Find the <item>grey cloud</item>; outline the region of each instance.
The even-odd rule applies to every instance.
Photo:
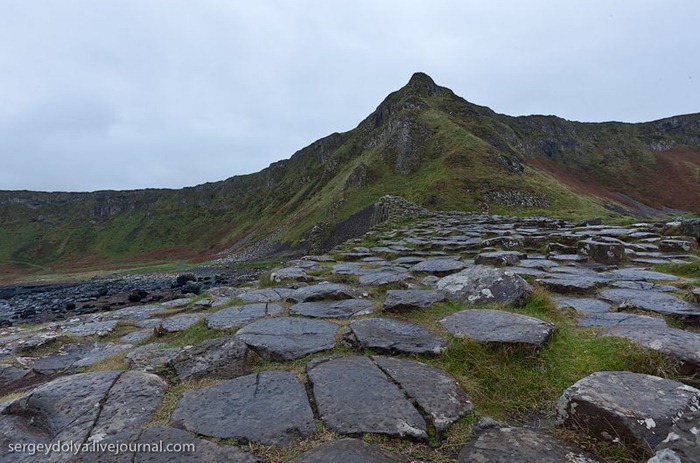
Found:
[[[414,71],[423,71],[469,100],[508,114],[553,113],[573,120],[648,120],[700,110],[700,61],[694,59],[700,37],[695,18],[700,17],[700,3],[683,1],[577,0],[506,1],[408,0],[329,2],[320,0],[235,2],[208,0],[136,0],[39,2],[0,0],[0,189],[76,190],[186,186],[256,171],[331,132],[350,130],[388,94],[403,85]]]

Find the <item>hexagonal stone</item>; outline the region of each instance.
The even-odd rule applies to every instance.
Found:
[[[373,318],[353,321],[349,326],[354,336],[350,338],[352,343],[357,345],[361,348],[369,348],[381,353],[395,354],[399,353],[437,355],[444,351],[447,345],[445,340],[419,325],[402,320],[383,318]]]
[[[350,299],[356,297],[359,291],[345,284],[329,283],[322,283],[320,284],[299,288],[289,295],[287,299],[296,302],[308,302],[324,300],[335,300]]]
[[[578,324],[581,326],[592,327],[615,327],[619,326],[654,327],[666,327],[666,321],[662,318],[619,312],[608,312],[606,313],[590,313],[577,317]]]
[[[233,337],[222,337],[206,340],[196,346],[188,346],[179,350],[177,354],[169,360],[168,364],[176,373],[179,379],[183,381],[190,379],[195,380],[207,378],[214,379],[230,379],[247,374],[249,370],[248,353],[247,345],[240,339]]]
[[[371,314],[374,310],[374,302],[367,299],[347,299],[338,301],[323,301],[299,303],[294,305],[290,308],[290,314],[318,318],[351,318]]]
[[[35,443],[47,443],[59,441],[85,442],[89,439],[100,440],[107,436],[135,430],[150,421],[161,402],[166,386],[165,382],[157,376],[139,372],[127,372],[112,371],[86,373],[58,378],[35,389],[9,403],[0,416],[0,444],[7,448],[6,444],[13,441],[20,441],[28,438]]]
[[[412,275],[406,272],[388,271],[382,271],[378,272],[368,273],[359,277],[359,284],[363,286],[385,286],[394,283],[400,283],[412,279]]]
[[[118,345],[107,343],[87,342],[89,343],[69,344],[62,346],[59,352],[38,359],[30,365],[33,370],[39,373],[48,374],[72,371],[78,368],[87,367],[96,364],[109,357],[123,352],[133,347],[129,345]]]
[[[579,428],[594,436],[609,440],[618,438],[625,442],[641,445],[646,448],[653,448],[666,438],[675,419],[683,413],[699,407],[700,391],[682,383],[654,376],[628,372],[598,372],[583,378],[565,391],[559,400],[557,406],[557,421],[561,424]]]
[[[620,263],[624,260],[625,254],[625,244],[619,241],[612,242],[612,241],[606,242],[589,239],[581,241],[577,244],[578,254],[586,257],[589,261],[609,265],[615,265]]]
[[[328,428],[341,434],[376,433],[398,436],[408,436],[427,439],[427,426],[422,416],[406,398],[401,390],[367,357],[348,357],[334,360],[312,362],[307,366],[309,378],[313,387],[313,393],[321,418]]]
[[[519,264],[521,258],[525,258],[526,254],[516,251],[495,251],[493,252],[486,252],[478,254],[475,258],[475,264],[480,265],[505,266],[514,266]]]
[[[389,290],[386,294],[386,298],[383,307],[387,311],[394,311],[409,310],[427,308],[436,303],[447,300],[443,292],[431,290]]]
[[[373,359],[379,367],[404,389],[409,397],[415,401],[423,412],[429,416],[432,423],[439,432],[446,430],[450,425],[473,410],[473,406],[469,398],[453,377],[443,371],[420,362],[381,356],[374,356]]]
[[[156,332],[162,334],[182,331],[192,326],[205,317],[201,314],[180,314],[182,315],[177,315],[163,319],[159,326],[155,328]]]
[[[571,278],[552,278],[538,279],[537,283],[547,289],[554,292],[562,294],[578,294],[582,295],[593,294],[606,283],[597,278],[579,277],[573,277]]]
[[[565,463],[601,463],[603,462],[583,450],[561,439],[539,431],[525,428],[517,428],[496,426],[485,431],[463,447],[459,455],[459,463]]]
[[[454,258],[432,258],[423,261],[411,267],[409,271],[416,273],[427,273],[441,277],[455,273],[465,268],[465,264],[462,262]]]
[[[606,329],[601,335],[606,336],[622,337],[632,342],[658,351],[671,356],[680,361],[685,372],[692,375],[700,370],[700,334],[660,325],[647,325],[643,326],[635,325],[619,325]]]
[[[679,299],[675,295],[666,293],[631,289],[610,289],[602,291],[598,295],[599,298],[617,305],[622,310],[629,309],[644,310],[666,315],[671,315],[693,320],[700,318],[700,307]]]
[[[680,277],[664,273],[648,270],[641,268],[624,268],[616,270],[607,273],[611,278],[615,279],[631,281],[654,281],[658,280],[671,281],[677,281]]]
[[[263,288],[265,289],[252,290],[244,292],[237,296],[241,301],[248,303],[264,303],[284,301],[293,294],[295,290],[287,288]]]
[[[266,444],[286,445],[294,439],[308,437],[316,432],[313,414],[303,385],[293,373],[280,371],[268,371],[241,377],[211,387],[186,391],[173,413],[172,420],[173,424],[196,434],[224,439],[235,439]]]
[[[110,320],[106,321],[99,321],[77,324],[79,325],[66,326],[62,334],[73,336],[96,336],[103,337],[113,332],[117,325],[118,321],[116,320]]]
[[[241,327],[262,318],[276,316],[280,315],[284,309],[281,305],[268,303],[257,303],[240,306],[235,306],[223,309],[210,315],[206,316],[206,322],[208,327],[212,329],[229,329]]]
[[[612,305],[601,300],[590,298],[586,298],[562,296],[557,295],[552,297],[552,299],[559,308],[567,309],[571,309],[581,313],[599,313],[610,312]]]
[[[443,291],[448,298],[476,304],[487,303],[493,303],[516,304],[521,303],[531,295],[532,287],[521,277],[512,272],[487,266],[474,266],[452,275],[443,278],[437,282],[437,289]]]
[[[533,317],[497,310],[487,310],[467,310],[458,312],[443,319],[439,322],[451,333],[458,338],[467,338],[482,342],[505,344],[523,344],[538,347],[545,345],[555,330],[554,325]]]
[[[339,328],[335,323],[319,320],[296,318],[279,318],[277,319],[266,319],[253,323],[238,331],[236,337],[242,340],[257,353],[265,359],[281,361],[298,359],[310,354],[335,348],[335,336]]]
[[[309,451],[294,459],[289,463],[408,463],[407,459],[398,455],[388,453],[375,445],[369,444],[361,440],[357,439],[346,438],[326,444]]]

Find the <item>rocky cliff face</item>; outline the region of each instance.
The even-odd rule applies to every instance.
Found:
[[[700,191],[697,187],[700,169],[700,115],[684,115],[642,124],[572,122],[552,116],[509,117],[469,102],[437,84],[428,76],[418,72],[402,89],[389,95],[375,111],[350,132],[332,134],[257,173],[179,190],[106,191],[90,193],[46,193],[19,191],[0,192],[0,266],[15,266],[78,261],[168,257],[205,258],[250,244],[264,237],[280,242],[299,243],[316,224],[325,223],[331,227],[375,203],[382,195],[393,194],[431,208],[523,213],[545,212],[557,215],[605,215],[611,212],[639,213],[639,203],[649,207],[645,211],[676,209],[700,212]]]

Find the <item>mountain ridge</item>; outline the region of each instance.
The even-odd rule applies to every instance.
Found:
[[[415,73],[404,87],[388,95],[369,116],[348,132],[330,134],[258,172],[180,189],[107,190],[91,192],[0,191],[0,261],[6,265],[85,261],[92,256],[103,262],[157,257],[203,259],[265,237],[281,243],[303,245],[311,229],[318,224],[333,225],[361,211],[386,194],[398,195],[428,208],[504,212],[528,215],[545,212],[560,216],[622,214],[649,215],[650,211],[677,211],[700,212],[700,114],[676,116],[643,123],[569,121],[553,116],[507,116],[463,99],[447,88],[438,86],[426,73]],[[662,179],[671,171],[677,179]]]

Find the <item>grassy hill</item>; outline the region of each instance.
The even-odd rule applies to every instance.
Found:
[[[225,250],[240,249],[264,238],[288,244],[301,244],[315,224],[336,224],[388,194],[402,196],[427,208],[531,215],[538,214],[568,218],[651,214],[674,210],[700,213],[700,115],[694,114],[640,124],[571,122],[552,116],[510,117],[468,102],[447,89],[436,85],[428,75],[418,73],[401,89],[389,95],[372,114],[351,131],[328,136],[257,173],[178,190],[105,191],[89,193],[0,192],[0,272],[10,275],[39,271],[179,259],[205,260]]]

